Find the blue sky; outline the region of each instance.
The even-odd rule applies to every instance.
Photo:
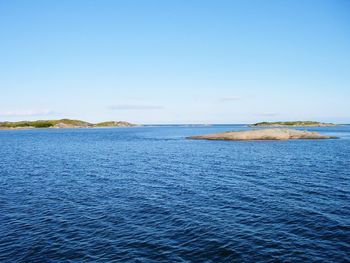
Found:
[[[313,120],[350,123],[350,2],[345,0],[270,1],[198,0],[141,1],[73,0],[32,1],[0,0],[0,120],[75,118],[94,122],[106,120],[123,120],[139,123],[248,123],[258,121],[289,120]]]

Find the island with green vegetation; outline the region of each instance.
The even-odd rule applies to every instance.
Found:
[[[187,139],[206,140],[228,140],[232,141],[255,140],[284,140],[307,139],[334,139],[338,137],[323,135],[317,132],[304,131],[292,129],[280,128],[273,128],[271,129],[258,129],[238,131],[231,131],[220,133],[204,135],[193,136],[187,137]]]
[[[258,127],[263,126],[261,127],[269,126],[280,127],[284,126],[303,127],[321,127],[332,126],[336,126],[336,124],[330,123],[326,123],[314,121],[279,121],[277,122],[261,122],[250,125],[250,126],[254,127]]]
[[[121,121],[107,121],[105,122],[104,122],[93,124],[93,127],[97,128],[100,127],[100,128],[107,127],[133,127],[138,125],[130,123],[129,122]]]
[[[110,121],[93,124],[85,121],[68,119],[62,119],[58,120],[45,120],[29,121],[7,122],[0,122],[0,129],[23,129],[46,128],[97,128],[118,127],[132,127],[137,125],[128,122],[122,121]]]

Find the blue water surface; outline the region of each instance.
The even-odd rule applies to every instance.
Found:
[[[322,133],[341,137],[333,140],[254,141],[215,141],[185,140],[186,136],[233,130],[248,129],[239,125],[208,127],[168,126],[103,129],[48,129],[0,131],[0,262],[350,262],[350,126],[308,128]]]

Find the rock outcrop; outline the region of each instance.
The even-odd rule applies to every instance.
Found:
[[[124,121],[106,121],[108,122],[104,122],[98,123],[93,125],[93,127],[132,127],[137,126],[137,125]]]
[[[336,126],[336,124],[331,123],[327,123],[312,121],[282,121],[278,122],[261,122],[249,125],[249,126],[256,127],[286,127],[284,126],[291,127],[319,127]]]
[[[335,137],[322,135],[317,132],[304,131],[291,129],[283,129],[278,128],[274,129],[263,129],[255,130],[237,131],[233,131],[221,133],[204,135],[187,137],[187,139],[194,139],[215,140],[279,140],[302,139],[332,139],[337,137]]]

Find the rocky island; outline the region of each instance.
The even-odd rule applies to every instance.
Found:
[[[286,126],[299,127],[319,127],[336,126],[336,124],[331,123],[327,123],[312,121],[281,121],[277,122],[261,122],[253,124],[252,124],[249,126],[256,127],[263,127],[267,126],[272,127],[282,127]]]
[[[256,130],[236,131],[232,131],[221,133],[204,135],[187,137],[187,139],[194,139],[215,140],[279,140],[302,139],[334,139],[338,137],[335,137],[322,135],[317,132],[304,131],[292,129],[285,129],[278,128],[274,129],[262,129]]]
[[[79,120],[65,119],[61,119],[59,120],[47,120],[29,121],[7,122],[0,122],[0,129],[23,129],[46,128],[87,128],[120,127],[132,127],[137,125],[128,122],[122,121],[112,121],[97,123],[95,124]]]

